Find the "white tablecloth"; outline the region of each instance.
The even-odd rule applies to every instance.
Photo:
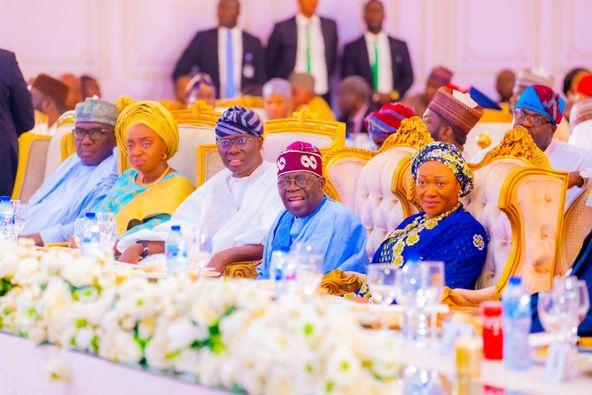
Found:
[[[201,386],[179,379],[153,373],[121,364],[113,363],[103,359],[82,353],[60,349],[51,345],[36,345],[28,340],[2,333],[0,337],[0,394],[5,395],[92,395],[171,394],[178,395],[191,394],[222,395],[228,392]],[[69,370],[69,381],[52,381],[44,371],[51,357],[61,361]]]
[[[480,381],[485,384],[509,390],[519,391],[527,394],[556,395],[562,394],[571,395],[592,395],[592,376],[582,375],[571,381],[557,384],[550,381],[545,372],[544,365],[534,364],[530,370],[522,372],[510,371],[506,369],[501,361],[490,361],[484,360],[481,367],[481,376]],[[401,348],[401,361],[407,364],[412,364],[419,368],[428,369],[439,372],[451,377],[455,374],[455,365],[452,355],[443,355],[433,350],[418,347],[410,343],[402,343]]]

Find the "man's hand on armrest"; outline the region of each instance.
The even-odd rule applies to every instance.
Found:
[[[119,260],[120,261],[134,264],[139,262],[143,258],[142,255],[144,251],[144,245],[147,249],[147,255],[151,255],[165,252],[164,251],[164,242],[160,241],[141,241],[134,244],[129,247],[120,255]]]

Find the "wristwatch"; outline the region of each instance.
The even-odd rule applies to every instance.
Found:
[[[590,179],[590,176],[588,172],[584,169],[579,171],[579,175],[583,181],[582,186],[580,186],[585,188],[588,184]]]
[[[140,256],[142,259],[146,258],[147,255],[148,257],[148,241],[144,240],[141,240],[136,243],[143,245],[143,249],[140,255]]]

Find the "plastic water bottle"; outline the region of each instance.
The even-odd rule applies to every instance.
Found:
[[[85,218],[80,239],[81,244],[80,246],[81,254],[84,256],[89,256],[94,257],[98,256],[100,249],[100,228],[96,216],[97,215],[93,212],[85,214]]]
[[[170,276],[176,273],[185,272],[187,268],[187,254],[186,241],[184,236],[181,232],[181,227],[177,225],[171,226],[171,232],[165,243],[165,251],[167,263],[167,275]]]
[[[10,200],[10,196],[0,196],[0,238],[8,240],[13,240],[14,238],[13,230],[14,220],[14,208]]]
[[[272,254],[272,259],[270,265],[270,278],[275,284],[276,299],[279,299],[283,296],[289,293],[295,292],[296,288],[296,269],[297,267],[296,262],[297,258],[292,254],[282,251],[274,251]]]
[[[530,296],[524,287],[520,277],[516,276],[510,278],[509,284],[506,289],[502,297],[503,315],[503,331],[504,335],[503,346],[504,365],[510,370],[525,370],[529,369],[531,365],[530,352],[528,337],[530,333],[531,323]]]

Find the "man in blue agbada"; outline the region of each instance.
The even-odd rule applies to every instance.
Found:
[[[399,226],[380,246],[373,258],[373,263],[391,263],[399,267],[413,261],[443,261],[445,269],[445,284],[451,288],[475,289],[476,282],[481,273],[486,259],[488,238],[485,229],[471,214],[464,210],[459,198],[468,194],[473,186],[473,176],[462,156],[461,152],[452,144],[438,142],[429,145],[415,155],[412,161],[411,170],[414,185],[411,188],[423,211],[407,218]]]
[[[319,150],[310,144],[302,142],[293,142],[285,151],[280,154],[277,161],[278,171],[278,190],[286,211],[281,212],[270,232],[264,248],[263,263],[257,268],[260,279],[269,278],[269,274],[272,252],[277,251],[289,251],[293,246],[301,243],[312,246],[314,252],[323,256],[323,270],[325,274],[337,269],[361,273],[365,273],[368,260],[365,250],[366,232],[358,218],[343,205],[327,198],[324,193],[325,180],[322,174],[322,158]]]
[[[117,107],[113,104],[96,98],[87,98],[84,102],[78,103],[75,108],[75,127],[73,131],[76,153],[63,162],[50,177],[46,180],[29,200],[28,219],[21,233],[21,237],[32,238],[38,246],[50,243],[67,241],[73,235],[75,219],[90,210],[107,195],[118,178],[116,157],[113,153],[115,142],[114,128],[118,115]]]

